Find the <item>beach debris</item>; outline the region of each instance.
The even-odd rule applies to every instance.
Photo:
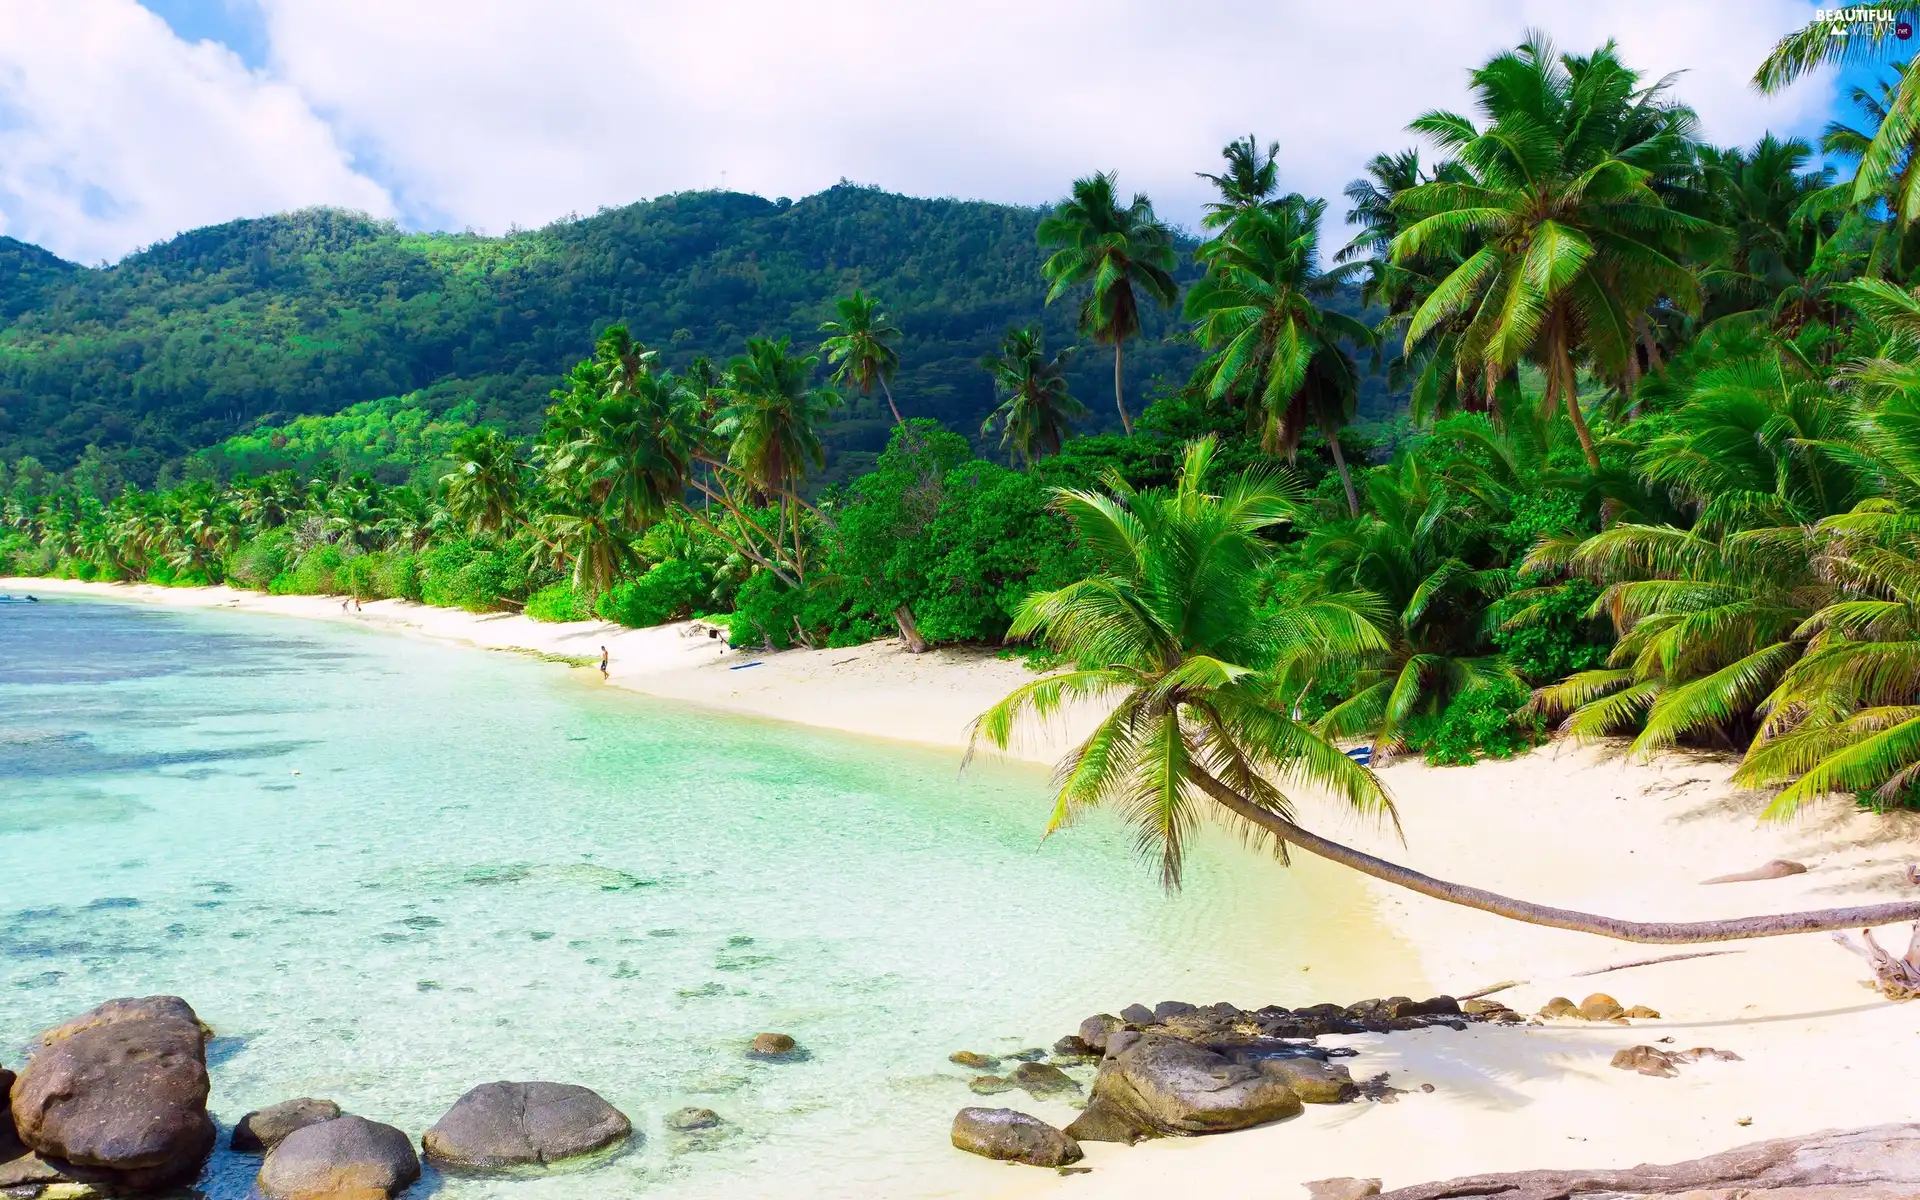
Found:
[[[1740,882],[1775,880],[1805,873],[1809,869],[1803,864],[1792,860],[1776,859],[1751,870],[1718,876],[1702,881],[1704,885],[1711,885]]]
[[[160,1189],[192,1179],[212,1148],[216,1130],[206,1108],[209,1084],[204,1054],[209,1032],[184,999],[172,996],[113,999],[66,1023],[44,1032],[10,1089],[13,1124],[20,1143],[43,1158],[85,1166],[89,1182],[120,1189]]]
[[[1036,1099],[1071,1097],[1078,1097],[1082,1092],[1082,1086],[1058,1067],[1040,1062],[1021,1062],[1008,1076],[1010,1081],[1025,1090]]]
[[[1366,1200],[1381,1195],[1381,1180],[1373,1178],[1336,1177],[1306,1182],[1303,1186],[1307,1188],[1309,1200]]]
[[[1700,958],[1743,953],[1741,950],[1708,950],[1666,955],[1621,963],[1574,973],[1574,977],[1578,978],[1647,966],[1683,961]]]
[[[773,1061],[784,1061],[798,1057],[801,1052],[795,1039],[787,1034],[775,1032],[762,1032],[755,1035],[746,1053],[751,1058]]]
[[[295,1130],[340,1117],[343,1111],[335,1101],[300,1097],[244,1114],[234,1127],[230,1139],[230,1148],[237,1153],[259,1154],[267,1152]]]
[[[521,1166],[544,1166],[595,1153],[626,1142],[633,1131],[629,1119],[593,1091],[583,1086],[540,1081],[526,1082],[497,1081],[470,1088],[421,1138],[427,1162],[446,1171],[492,1171]]]
[[[969,1107],[958,1111],[952,1127],[951,1140],[955,1148],[992,1159],[1044,1167],[1064,1167],[1081,1160],[1085,1155],[1077,1141],[1066,1133],[1030,1115],[1011,1109]]]
[[[1380,1200],[1453,1200],[1457,1198],[1499,1196],[1551,1200],[1590,1195],[1743,1197],[1747,1200],[1769,1200],[1771,1196],[1866,1200],[1920,1194],[1920,1124],[1891,1124],[1852,1130],[1835,1130],[1754,1143],[1695,1160],[1665,1165],[1646,1164],[1620,1169],[1540,1170],[1471,1176],[1384,1192]]]
[[[1856,945],[1846,934],[1836,933],[1832,935],[1837,943],[1866,960],[1874,972],[1873,987],[1891,1000],[1902,1001],[1911,999],[1920,994],[1920,922],[1916,922],[1912,929],[1909,945],[1904,955],[1896,957],[1880,946],[1874,938],[1871,929],[1863,929],[1861,935],[1864,946]]]
[[[718,1114],[710,1109],[698,1107],[685,1107],[668,1114],[664,1119],[664,1124],[667,1129],[677,1132],[693,1132],[712,1129],[720,1125],[722,1120]]]
[[[407,1135],[395,1127],[348,1115],[293,1131],[269,1152],[258,1173],[257,1190],[265,1200],[307,1200],[312,1197],[352,1196],[359,1200],[394,1196],[415,1182],[421,1174],[420,1162]]]
[[[1672,1077],[1678,1074],[1678,1066],[1708,1059],[1724,1061],[1741,1061],[1740,1056],[1732,1052],[1708,1047],[1698,1047],[1678,1052],[1664,1051],[1648,1045],[1639,1045],[1619,1050],[1609,1063],[1613,1068],[1659,1077]]]
[[[969,1087],[976,1095],[992,1095],[1014,1090],[1019,1086],[1010,1079],[999,1075],[988,1074],[975,1077],[969,1081]]]
[[[981,1070],[991,1070],[999,1066],[999,1060],[991,1056],[968,1050],[961,1050],[948,1055],[948,1061],[959,1066]]]
[[[1519,980],[1508,980],[1467,993],[1459,997],[1462,1003],[1471,1000],[1475,1000],[1492,995],[1498,992],[1525,985],[1527,981]]]

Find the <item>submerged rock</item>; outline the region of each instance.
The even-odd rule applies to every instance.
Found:
[[[295,1130],[340,1117],[343,1112],[337,1103],[323,1099],[302,1098],[287,1101],[245,1114],[234,1127],[230,1141],[231,1150],[241,1153],[265,1153]]]
[[[1058,1039],[1052,1046],[1053,1055],[1061,1057],[1079,1058],[1097,1054],[1098,1050],[1080,1035],[1071,1034]]]
[[[670,1114],[663,1120],[667,1129],[678,1132],[689,1132],[712,1129],[720,1125],[723,1121],[718,1114],[710,1109],[695,1107],[685,1107]]]
[[[1026,1090],[1036,1098],[1078,1096],[1082,1091],[1081,1085],[1056,1066],[1034,1062],[1023,1062],[1011,1072],[1009,1078],[1012,1083]]]
[[[962,1050],[949,1055],[948,1062],[968,1068],[982,1070],[991,1070],[999,1065],[999,1059],[972,1051]]]
[[[80,1017],[42,1034],[37,1048],[11,1088],[11,1110],[19,1140],[60,1172],[82,1181],[132,1189],[160,1189],[192,1178],[212,1148],[216,1130],[206,1108],[209,1083],[205,1062],[206,1030],[185,1000],[169,996],[110,1000]]]
[[[788,1034],[772,1032],[763,1032],[756,1035],[747,1051],[748,1056],[754,1058],[779,1061],[797,1057],[800,1052],[796,1040]]]
[[[979,1095],[992,1095],[1014,1090],[1018,1087],[1010,1078],[990,1074],[978,1076],[968,1082],[970,1090]]]
[[[407,1135],[397,1128],[349,1115],[294,1130],[269,1152],[258,1174],[257,1187],[264,1200],[374,1200],[395,1195],[420,1178],[420,1162]]]
[[[498,1082],[479,1085],[465,1094],[421,1139],[428,1162],[447,1170],[488,1171],[520,1166],[548,1165],[594,1153],[626,1141],[632,1132],[629,1119],[590,1089],[576,1085],[545,1082]]]
[[[1013,1110],[971,1107],[960,1110],[952,1126],[951,1141],[956,1148],[992,1159],[1046,1167],[1061,1167],[1077,1162],[1084,1156],[1079,1144],[1065,1133],[1030,1115]]]
[[[1116,1050],[1113,1045],[1093,1084],[1094,1097],[1119,1110],[1137,1126],[1160,1134],[1185,1135],[1236,1130],[1300,1114],[1303,1102],[1284,1080],[1233,1060],[1211,1048],[1159,1034],[1138,1034]]]

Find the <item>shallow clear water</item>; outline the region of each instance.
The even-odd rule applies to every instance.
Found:
[[[989,763],[959,776],[954,754],[703,713],[603,687],[595,673],[293,619],[58,600],[0,608],[0,1060],[15,1065],[35,1031],[114,995],[182,994],[214,1028],[212,1106],[223,1127],[249,1109],[298,1095],[322,1096],[417,1135],[465,1089],[483,1080],[543,1078],[590,1085],[632,1116],[645,1141],[591,1172],[528,1181],[427,1180],[446,1197],[949,1196],[1005,1188],[1006,1169],[950,1150],[951,1113],[972,1100],[950,1050],[1006,1051],[1050,1041],[1090,1012],[1167,998],[1297,1003],[1417,985],[1352,882],[1324,872],[1281,871],[1222,837],[1205,842],[1182,895],[1166,897],[1116,825],[1099,819],[1042,843],[1045,772]],[[720,1111],[728,1134],[698,1145],[664,1131],[660,1118],[688,1103]],[[758,1030],[791,1032],[811,1054],[796,1064],[749,1063],[741,1051]],[[242,1197],[258,1161],[219,1153],[201,1183],[218,1200]],[[993,1101],[1069,1116],[1012,1094]]]

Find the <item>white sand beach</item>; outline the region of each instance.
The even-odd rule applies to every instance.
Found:
[[[1640,946],[1523,925],[1353,878],[1418,952],[1420,975],[1455,995],[1518,980],[1498,997],[1521,1011],[1599,991],[1664,1014],[1630,1026],[1568,1022],[1347,1038],[1405,1094],[1395,1102],[1310,1108],[1302,1118],[1232,1135],[1119,1146],[1089,1143],[1085,1175],[1009,1168],[1002,1195],[1098,1198],[1222,1195],[1304,1200],[1303,1181],[1342,1175],[1380,1177],[1388,1188],[1465,1173],[1538,1167],[1617,1166],[1691,1158],[1762,1138],[1920,1118],[1920,1007],[1888,1003],[1863,985],[1865,966],[1821,934],[1726,944],[1724,954],[1582,977],[1579,973],[1692,949]],[[1441,770],[1406,761],[1382,770],[1404,825],[1404,846],[1387,829],[1360,827],[1309,799],[1302,822],[1433,874],[1543,902],[1630,918],[1687,920],[1881,901],[1913,896],[1904,867],[1920,858],[1914,816],[1874,817],[1837,802],[1814,807],[1792,824],[1760,824],[1761,798],[1732,791],[1729,761],[1684,755],[1631,764],[1612,749],[1549,745],[1515,761]],[[973,716],[1031,675],[1020,662],[952,650],[911,657],[894,644],[765,655],[740,653],[678,626],[636,631],[596,622],[560,625],[381,601],[343,613],[338,598],[274,597],[222,588],[176,589],[5,578],[0,591],[83,594],[342,621],[488,648],[595,657],[608,647],[613,685],[730,711],[960,749]],[[1610,1068],[1616,1049],[1671,1038],[1670,1050],[1703,1045],[1736,1052],[1741,1061],[1693,1063],[1676,1078],[1653,1078]],[[1786,879],[1707,886],[1704,879],[1757,866],[1775,857],[1804,862],[1809,871]],[[1021,757],[1049,762],[1071,729],[1019,749]],[[1322,999],[1348,1003],[1363,997],[1330,974]],[[1071,1112],[1042,1103],[1030,1111],[1063,1124]],[[1883,930],[1882,941],[1905,947],[1905,930]],[[1142,997],[1207,1003],[1220,996]]]

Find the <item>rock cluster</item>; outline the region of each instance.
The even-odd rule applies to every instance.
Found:
[[[212,1147],[216,1130],[206,1107],[209,1085],[204,1048],[212,1033],[180,997],[112,1000],[41,1035],[19,1076],[0,1068],[0,1146],[0,1194],[11,1200],[78,1200],[167,1190],[194,1180]],[[256,1187],[262,1200],[381,1200],[395,1196],[421,1177],[421,1160],[405,1131],[344,1112],[332,1100],[302,1097],[248,1113],[235,1125],[230,1145],[239,1153],[263,1154]],[[446,1170],[489,1171],[523,1166],[540,1167],[615,1149],[632,1134],[629,1119],[586,1088],[564,1084],[499,1082],[472,1088],[421,1140],[429,1160]],[[722,1123],[708,1110],[685,1110],[676,1129],[712,1130]]]
[[[1608,1021],[1625,1024],[1629,1019],[1659,1019],[1661,1013],[1647,1006],[1624,1007],[1612,997],[1604,993],[1593,993],[1576,1005],[1566,997],[1554,997],[1543,1006],[1538,1015],[1546,1019],[1574,1019],[1596,1022]]]
[[[1248,1011],[1226,1003],[1203,1006],[1177,1001],[1129,1005],[1116,1013],[1095,1014],[1053,1045],[1054,1056],[1048,1063],[1026,1062],[1005,1075],[980,1075],[969,1082],[974,1092],[987,1095],[1023,1088],[1036,1098],[1073,1099],[1082,1089],[1061,1067],[1099,1062],[1085,1107],[1062,1135],[1073,1141],[1135,1142],[1144,1138],[1204,1134],[1239,1129],[1297,1115],[1305,1104],[1337,1104],[1360,1098],[1389,1099],[1402,1093],[1385,1086],[1385,1075],[1358,1084],[1339,1059],[1351,1050],[1319,1048],[1311,1043],[1321,1035],[1403,1031],[1439,1026],[1462,1030],[1468,1023],[1501,1019],[1502,1008],[1465,1009],[1452,998],[1389,997],[1345,1005],[1322,1004],[1293,1010],[1275,1006]],[[949,1060],[964,1066],[999,1065],[992,1057],[963,1050]],[[967,1109],[966,1113],[1006,1113],[1012,1110]],[[960,1135],[956,1125],[955,1145],[972,1149]]]

